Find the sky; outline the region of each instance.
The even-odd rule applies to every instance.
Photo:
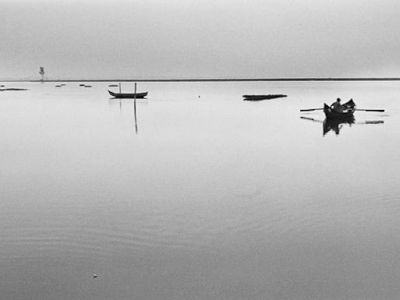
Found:
[[[39,67],[44,66],[47,79],[123,79],[216,78],[334,77],[373,77],[400,76],[400,1],[396,0],[141,0],[0,0],[0,79],[39,79]]]

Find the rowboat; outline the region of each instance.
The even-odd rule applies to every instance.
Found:
[[[242,100],[247,101],[256,101],[272,99],[278,98],[287,97],[287,95],[279,94],[269,94],[267,95],[243,95],[244,99]]]
[[[355,104],[352,99],[342,105],[344,111],[340,112],[335,110],[325,103],[324,104],[324,109],[323,109],[327,119],[332,120],[337,120],[350,119],[354,117],[354,113],[356,110]]]
[[[134,93],[115,93],[109,90],[108,89],[109,94],[114,97],[117,98],[137,98],[135,99],[143,98],[147,96],[148,92]]]

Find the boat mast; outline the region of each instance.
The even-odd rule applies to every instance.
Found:
[[[44,76],[45,74],[44,67],[40,67],[40,69],[39,73],[41,76],[41,82],[44,82]]]

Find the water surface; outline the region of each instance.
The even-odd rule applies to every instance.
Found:
[[[58,88],[52,83],[6,83],[11,87],[23,87],[29,91],[0,92],[0,293],[6,299],[397,299],[400,295],[400,231],[399,178],[400,112],[398,102],[399,82],[300,82],[138,83],[138,90],[149,90],[148,100],[110,100],[106,82],[91,83],[92,88],[80,87],[77,81]],[[360,108],[384,108],[384,113],[357,112],[354,124],[340,124],[339,135],[332,130],[323,136],[323,113],[319,111],[300,114],[299,109],[321,107],[323,102],[332,103],[336,98],[353,98]],[[242,101],[242,94],[288,93],[288,98],[257,102]],[[133,84],[123,83],[124,91],[133,90]]]

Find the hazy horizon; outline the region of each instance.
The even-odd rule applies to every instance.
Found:
[[[41,78],[38,73],[40,65],[45,68],[47,79],[109,79],[228,78],[367,77],[398,77],[400,73],[400,42],[396,34],[400,24],[400,3],[393,0],[375,1],[319,1],[315,0],[295,1],[239,1],[206,0],[166,1],[155,0],[145,1],[48,1],[6,1],[0,1],[0,33],[2,37],[0,79],[7,80],[18,79],[33,80]]]

